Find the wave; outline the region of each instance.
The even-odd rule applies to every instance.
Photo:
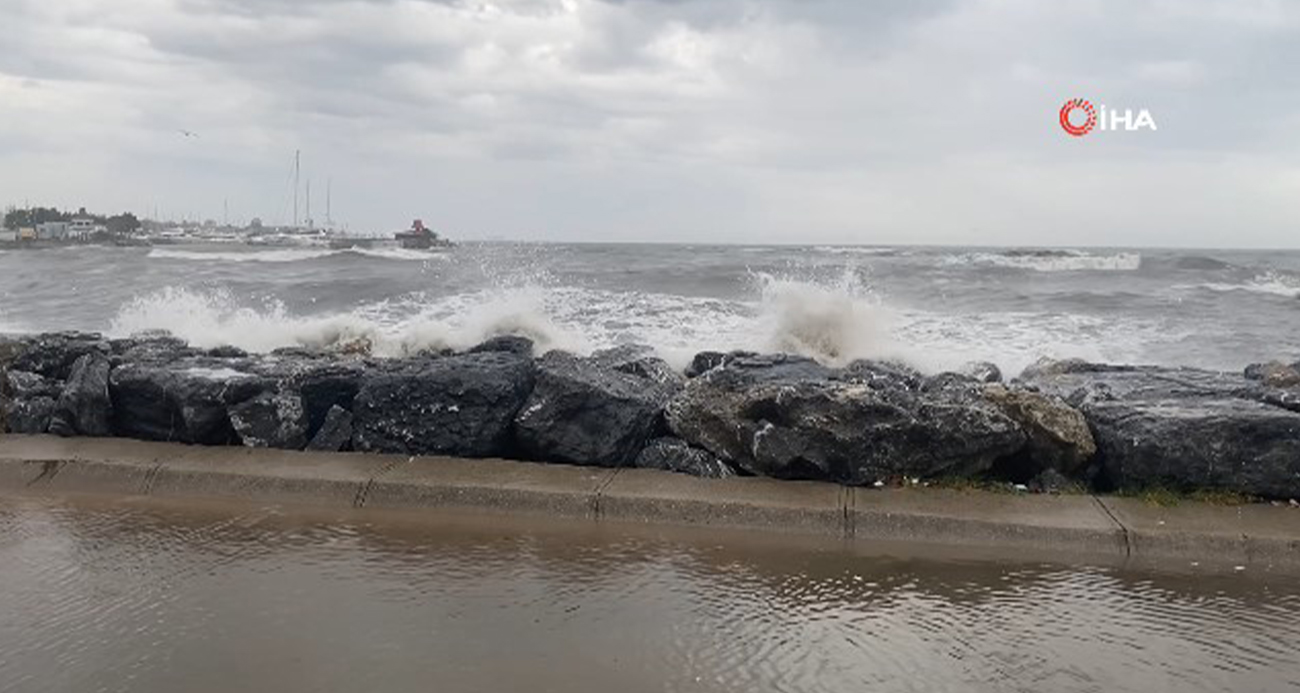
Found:
[[[814,246],[813,251],[821,253],[847,255],[864,255],[889,256],[899,254],[896,249],[890,248],[859,246]]]
[[[951,266],[971,266],[996,267],[1044,272],[1116,271],[1136,271],[1141,267],[1142,257],[1140,253],[1126,252],[1098,255],[1076,250],[1013,250],[999,253],[980,252],[946,256],[941,260],[941,264]]]
[[[287,248],[267,250],[237,251],[199,251],[162,248],[154,248],[150,250],[148,257],[158,259],[170,259],[200,261],[242,262],[285,263],[348,255],[394,260],[425,261],[447,258],[444,253],[401,248],[365,248],[355,247],[346,249],[302,248]]]
[[[1212,282],[1193,285],[1181,285],[1175,288],[1187,288],[1200,289],[1218,292],[1234,292],[1238,291],[1282,296],[1290,298],[1300,298],[1300,278],[1275,271],[1269,271],[1258,275],[1249,281],[1241,283]]]

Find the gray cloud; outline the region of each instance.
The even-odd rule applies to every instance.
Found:
[[[1027,0],[863,3],[844,0],[306,0],[10,0],[0,12],[7,33],[0,51],[0,203],[31,201],[215,217],[227,198],[238,215],[275,219],[285,207],[285,166],[299,148],[313,178],[335,180],[337,214],[357,229],[384,230],[415,216],[435,219],[455,236],[503,236],[534,239],[1208,245],[1295,246],[1294,222],[1300,209],[1300,76],[1300,8],[1277,2],[1093,2],[1051,6]],[[1055,124],[1056,110],[1073,95],[1154,114],[1159,131],[1066,137]],[[198,141],[174,136],[179,127],[201,133]]]

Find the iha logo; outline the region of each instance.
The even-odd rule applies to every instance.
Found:
[[[1104,105],[1095,106],[1088,99],[1074,98],[1065,102],[1059,113],[1059,121],[1062,128],[1067,134],[1080,138],[1096,129],[1102,131],[1132,131],[1147,129],[1154,131],[1158,129],[1153,117],[1147,109],[1139,109],[1135,115],[1132,109],[1109,109]]]

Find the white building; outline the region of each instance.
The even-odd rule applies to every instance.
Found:
[[[36,235],[39,240],[63,240],[69,237],[69,222],[46,222],[36,226]]]
[[[0,228],[0,242],[16,242],[19,233],[15,230]]]

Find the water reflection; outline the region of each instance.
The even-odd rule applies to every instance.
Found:
[[[0,690],[207,691],[254,690],[805,691],[1276,691],[1300,685],[1300,586],[1236,575],[1166,575],[1036,564],[940,561],[859,555],[832,544],[722,540],[706,535],[438,519],[415,522],[365,514],[319,518],[266,509],[254,512],[135,504],[96,504],[22,500],[0,505]]]

